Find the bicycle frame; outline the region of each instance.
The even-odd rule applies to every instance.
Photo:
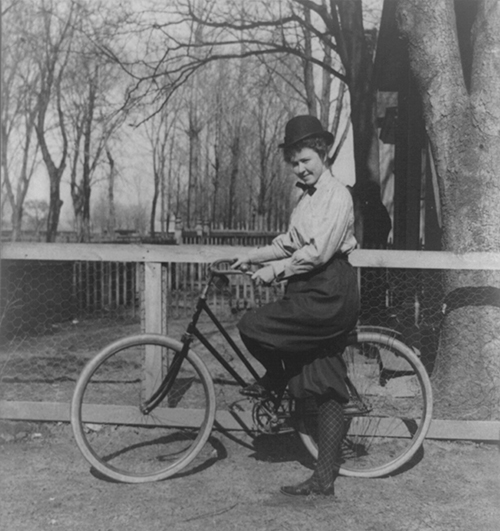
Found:
[[[242,387],[248,384],[242,377],[221,355],[209,340],[198,327],[198,322],[202,313],[205,312],[211,321],[217,328],[235,353],[256,380],[260,377],[248,360],[210,308],[207,302],[207,294],[215,279],[220,277],[227,286],[228,282],[226,275],[231,274],[245,274],[237,270],[223,272],[212,269],[209,279],[198,300],[195,311],[185,333],[181,339],[183,346],[180,352],[176,353],[167,374],[157,390],[141,407],[141,413],[147,414],[154,410],[162,401],[170,391],[180,370],[182,363],[186,357],[194,338],[198,339],[201,343],[218,361],[236,381]]]

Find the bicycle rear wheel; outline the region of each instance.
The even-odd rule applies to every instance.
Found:
[[[205,464],[210,457],[209,449],[203,450],[212,430],[215,416],[216,402],[213,382],[205,365],[194,352],[190,351],[183,362],[172,389],[159,406],[148,414],[142,414],[141,408],[145,401],[158,387],[169,368],[174,353],[180,351],[182,343],[153,333],[128,337],[113,343],[101,351],[86,365],[76,384],[71,405],[71,422],[76,441],[84,456],[95,469],[107,477],[123,482],[136,483],[165,479],[188,467],[193,468]]]
[[[423,365],[414,351],[397,339],[381,333],[360,331],[352,337],[343,355],[347,368],[348,377],[356,389],[360,399],[367,408],[365,412],[354,410],[345,415],[345,434],[339,466],[341,475],[357,477],[379,477],[392,473],[409,461],[419,449],[428,431],[432,416],[432,392],[430,380]],[[298,407],[299,435],[312,456],[317,458],[316,415],[314,406],[307,401]]]

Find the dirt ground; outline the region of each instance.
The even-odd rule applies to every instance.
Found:
[[[210,460],[193,472],[160,482],[137,485],[114,483],[93,474],[77,448],[68,425],[0,421],[0,529],[6,531],[37,530],[94,531],[218,530],[222,531],[245,530],[282,530],[407,531],[500,530],[500,463],[498,445],[427,441],[422,452],[411,466],[397,474],[383,479],[338,478],[336,499],[316,497],[305,499],[287,498],[279,493],[279,486],[300,481],[311,473],[311,463],[295,434],[252,437],[214,432],[209,442],[213,449]]]

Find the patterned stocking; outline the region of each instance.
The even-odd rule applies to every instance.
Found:
[[[332,398],[319,397],[316,399],[318,407],[318,458],[313,477],[318,483],[324,487],[328,487],[333,484],[338,474],[339,462],[344,431],[344,418],[343,407],[339,402]]]

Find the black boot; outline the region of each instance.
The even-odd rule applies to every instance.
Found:
[[[313,476],[304,482],[294,486],[287,486],[280,488],[283,494],[294,496],[305,496],[313,494],[334,495],[334,483],[338,475],[339,465],[341,454],[341,443],[343,438],[344,428],[344,415],[342,405],[333,398],[325,397],[318,397],[316,401],[318,408],[318,458],[315,470]]]
[[[289,496],[306,496],[313,495],[334,496],[334,484],[324,485],[320,483],[314,473],[308,480],[293,486],[285,486],[281,487],[280,492]]]

